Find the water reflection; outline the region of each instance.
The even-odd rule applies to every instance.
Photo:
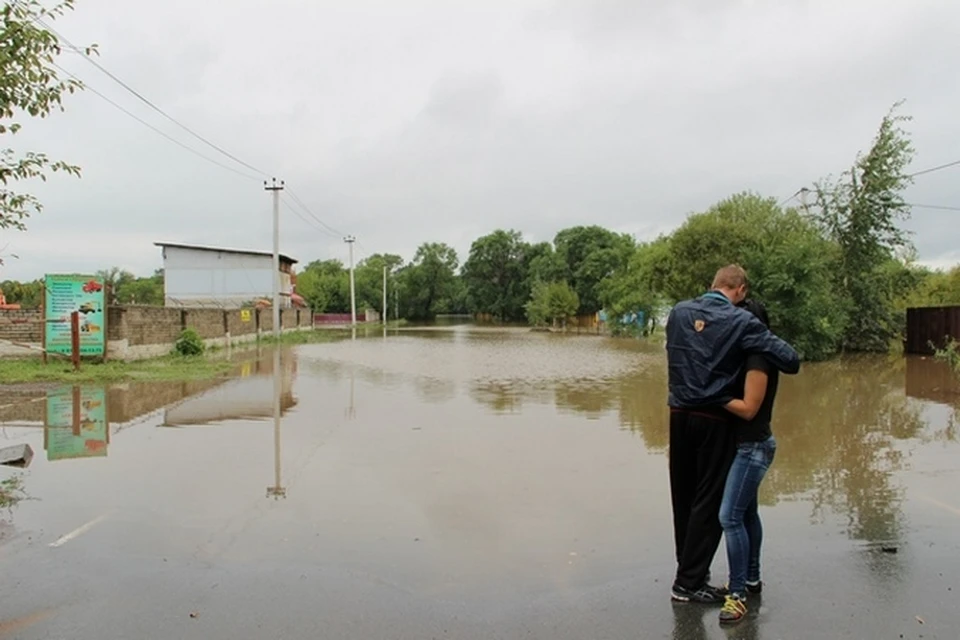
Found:
[[[823,523],[827,511],[847,517],[846,532],[853,539],[878,542],[896,540],[901,536],[903,489],[895,479],[895,472],[902,470],[910,454],[897,442],[924,437],[928,424],[922,414],[922,407],[904,393],[903,380],[908,361],[915,368],[913,360],[863,357],[808,365],[800,376],[785,378],[775,411],[774,429],[779,441],[777,461],[766,478],[761,497],[763,504],[800,497],[813,503],[811,520]],[[519,411],[524,402],[542,402],[549,396],[559,410],[597,419],[614,412],[622,427],[639,434],[649,450],[664,451],[668,443],[668,412],[665,405],[667,373],[662,365],[643,367],[634,372],[606,379],[564,380],[545,385],[520,385],[507,381],[486,381],[471,385],[471,398],[495,411]],[[935,372],[939,394],[950,388],[941,371]],[[924,364],[922,371],[926,380],[933,376]],[[952,415],[947,429],[953,429]]]
[[[893,357],[852,357],[825,363],[807,364],[800,376],[785,377],[776,407],[774,429],[779,441],[778,459],[765,480],[760,500],[768,505],[784,499],[811,503],[811,521],[825,523],[828,516],[839,516],[842,529],[850,538],[870,543],[895,543],[902,537],[904,489],[899,480],[910,459],[910,442],[955,438],[960,383],[938,362],[928,359]],[[573,414],[596,420],[615,418],[621,427],[638,435],[648,450],[664,452],[668,443],[668,413],[665,403],[667,384],[662,345],[626,340],[547,336],[514,330],[480,330],[458,327],[452,330],[418,330],[383,341],[359,341],[347,345],[324,345],[310,365],[311,373],[330,379],[349,377],[351,410],[356,378],[378,387],[407,386],[423,401],[437,405],[465,395],[489,412],[520,414],[526,405],[554,405],[560,414]],[[931,400],[941,404],[944,411],[931,413]]]
[[[286,498],[286,488],[282,486],[281,475],[281,435],[280,431],[284,382],[286,378],[288,388],[293,380],[292,368],[290,377],[284,375],[285,371],[281,364],[281,354],[279,350],[274,350],[272,367],[273,399],[274,465],[274,485],[267,488],[266,493],[267,497],[273,497],[277,499],[281,497]],[[288,360],[293,362],[293,356],[288,354]]]
[[[293,382],[296,373],[297,363],[294,353],[288,349],[281,355],[280,350],[274,350],[271,357],[264,357],[245,363],[240,370],[240,377],[225,382],[205,392],[192,396],[177,404],[165,409],[163,426],[189,426],[211,424],[236,419],[260,419],[274,417],[275,378],[279,382],[280,409],[282,413],[297,405],[297,400],[293,393]]]
[[[110,438],[105,389],[99,388],[87,388],[62,386],[48,392],[44,406],[44,448],[49,461],[79,458],[106,457]]]

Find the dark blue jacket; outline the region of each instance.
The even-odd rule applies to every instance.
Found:
[[[738,394],[738,378],[748,353],[763,354],[775,368],[788,374],[798,373],[800,365],[798,354],[789,344],[777,337],[751,313],[734,305],[720,293],[710,292],[696,299],[678,303],[671,311],[666,325],[669,386],[669,406],[677,408],[691,408],[724,405]]]

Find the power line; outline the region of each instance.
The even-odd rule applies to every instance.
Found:
[[[937,210],[952,211],[960,211],[960,207],[954,206],[935,205],[919,204],[910,204],[906,205],[913,208],[921,208]]]
[[[307,217],[290,205],[289,201],[284,198],[281,201],[283,205],[287,208],[287,210],[294,214],[310,226],[315,229],[333,238],[339,239],[341,237],[317,225],[316,222]]]
[[[83,58],[109,77],[130,93],[170,121],[200,141],[237,163],[265,177],[270,177],[268,174],[223,149],[194,131],[174,118],[108,70],[88,55],[82,55]],[[43,20],[37,19],[37,23],[56,36],[70,48],[79,53],[86,53]]]
[[[259,178],[248,173],[245,173],[218,161],[204,154],[176,139],[160,129],[141,118],[107,96],[89,85],[83,81],[77,76],[56,63],[51,63],[55,67],[75,80],[83,85],[84,89],[88,90],[141,124],[147,127],[180,147],[201,158],[218,166],[234,173],[248,179],[259,181]]]
[[[313,213],[306,205],[301,198],[288,187],[287,192],[299,207],[319,224],[321,225],[332,233],[339,237],[346,235],[337,229],[329,225]]]
[[[933,167],[910,174],[908,177],[914,177],[934,172],[955,166],[960,165],[960,160],[959,160]]]

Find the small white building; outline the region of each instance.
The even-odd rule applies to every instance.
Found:
[[[173,243],[158,242],[154,244],[162,248],[163,258],[165,307],[205,307],[236,308],[257,300],[272,300],[273,279],[272,252],[242,250]],[[280,258],[280,292],[282,308],[290,307],[295,279],[293,266],[298,261],[281,253]]]

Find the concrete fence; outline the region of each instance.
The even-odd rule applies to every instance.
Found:
[[[129,360],[140,359],[168,354],[182,331],[187,328],[195,330],[208,346],[226,346],[231,343],[256,340],[258,336],[272,332],[272,309],[242,309],[227,310],[217,309],[188,309],[132,305],[108,307],[107,334],[108,357]],[[42,318],[39,310],[0,310],[0,339],[26,343],[40,344],[42,338]],[[309,309],[280,309],[282,332],[312,328],[313,320]]]

